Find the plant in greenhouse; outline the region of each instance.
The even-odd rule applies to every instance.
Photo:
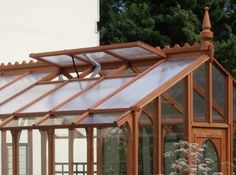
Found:
[[[204,149],[199,147],[199,145],[195,143],[190,143],[186,141],[182,140],[181,139],[178,143],[174,143],[173,146],[173,150],[166,152],[164,155],[165,158],[169,158],[171,162],[170,167],[171,171],[170,175],[175,175],[179,174],[182,175],[188,174],[193,175],[203,175],[212,174],[211,169],[211,165],[213,164],[213,160],[204,156]],[[214,175],[219,175],[222,173],[214,173]]]

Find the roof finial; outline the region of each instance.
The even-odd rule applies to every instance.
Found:
[[[210,42],[213,38],[213,32],[211,30],[211,23],[208,11],[210,9],[207,7],[205,7],[205,12],[203,21],[202,28],[203,29],[201,33],[200,34],[202,41],[202,47],[206,49],[207,49],[210,43]]]

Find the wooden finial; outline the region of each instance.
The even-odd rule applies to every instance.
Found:
[[[211,23],[208,11],[210,9],[207,7],[205,7],[205,12],[203,21],[202,28],[203,29],[201,33],[200,34],[200,35],[202,39],[202,45],[204,48],[208,48],[209,44],[210,44],[212,39],[213,39],[213,32],[211,30]]]

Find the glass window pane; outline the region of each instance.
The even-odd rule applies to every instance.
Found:
[[[32,126],[32,125],[37,123],[42,117],[42,116],[38,117],[19,117],[15,118],[9,122],[5,125],[2,127],[15,127]]]
[[[143,175],[152,174],[154,173],[153,164],[154,155],[153,157],[154,151],[154,128],[153,124],[150,120],[148,116],[143,112],[142,111],[139,121],[139,147],[138,151],[139,151],[138,155],[139,169],[139,175]]]
[[[105,114],[96,114],[90,115],[86,118],[79,123],[81,124],[95,124],[112,123],[121,116],[122,113],[105,113],[107,114],[103,113]]]
[[[1,75],[0,78],[0,87],[2,87],[7,84],[15,80],[22,75]]]
[[[40,124],[41,126],[50,125],[69,125],[73,123],[79,116],[80,115],[64,115],[60,116],[50,116],[47,120]]]
[[[50,110],[72,96],[84,89],[88,86],[95,82],[95,80],[86,80],[82,81],[72,81],[63,86],[55,91],[54,91],[37,102],[33,104],[24,110],[23,109],[22,113],[39,112],[46,112]]]
[[[99,62],[113,61],[118,60],[118,61],[121,60],[110,55],[105,53],[106,52],[95,52],[93,53],[87,53],[87,55],[88,57],[93,59]],[[81,54],[79,55],[78,56],[86,60],[88,59],[83,55]]]
[[[226,78],[213,64],[212,71],[213,89],[213,108],[218,111],[222,111],[215,113],[221,115],[222,118],[223,117],[225,116],[226,106]],[[213,121],[218,122],[220,121],[218,120],[220,117],[219,115],[217,118],[217,115],[213,115]]]
[[[130,77],[122,77],[118,78],[111,78],[105,79],[90,89],[74,99],[57,110],[59,111],[78,110],[85,110],[93,105],[100,100],[108,95],[112,92],[119,88],[123,84],[132,78]]]
[[[7,146],[7,150],[4,149],[4,151],[8,152],[7,153],[7,163],[8,175],[12,175],[13,173],[13,149],[12,151],[13,140],[12,135],[10,131],[6,131],[6,141],[7,145],[5,146]]]
[[[40,131],[36,129],[34,130],[32,130],[32,142],[33,148],[32,153],[33,161],[32,159],[33,166],[32,164],[33,168],[33,173],[31,174],[45,174],[41,172],[42,166],[41,161],[42,163],[43,153],[42,147],[43,147],[41,143],[42,143],[42,140],[40,132],[43,133],[47,132],[45,131]],[[46,169],[47,167],[47,162],[45,167]],[[46,144],[45,147],[47,147]],[[47,175],[46,172],[45,175]],[[44,154],[46,154],[45,152]]]
[[[185,79],[182,79],[164,93],[163,92],[163,97],[170,101],[170,102],[175,103],[180,107],[184,108],[185,104],[186,94],[185,95],[186,87],[186,83]]]
[[[32,85],[44,77],[45,77],[50,73],[32,73],[28,75],[27,75],[10,85],[8,87],[1,90],[0,91],[0,103],[8,99],[14,95],[20,92],[28,87]]]
[[[105,175],[126,175],[127,173],[127,164],[128,156],[127,158],[128,152],[127,148],[128,142],[128,131],[125,127],[120,128],[112,127],[114,128],[110,127],[108,128],[98,129],[97,132],[97,138],[94,145],[95,147],[95,151],[94,155],[96,162],[101,161],[102,163],[102,167],[94,168],[97,169],[101,168],[102,170],[102,174]]]
[[[179,142],[180,140],[184,140],[184,134],[183,136],[184,130],[184,125],[180,124],[182,125],[162,125],[162,132],[163,134],[162,138],[164,142],[164,147],[163,154],[167,152],[172,151],[175,149],[174,144]],[[177,152],[171,159],[169,158],[164,157],[164,163],[163,161],[164,170],[164,174],[170,174],[171,172],[171,162],[173,162],[173,159],[176,160],[180,158],[179,154]]]
[[[136,59],[139,57],[159,57],[159,56],[147,50],[140,47],[136,47],[138,46],[134,47],[126,48],[115,49],[109,50],[116,54],[121,56],[129,60]]]
[[[209,168],[212,170],[208,173],[212,174],[211,173],[213,174],[217,172],[219,172],[219,164],[220,164],[219,160],[219,156],[216,148],[215,147],[214,143],[210,140],[208,140],[204,142],[203,147],[204,151],[203,152],[203,156],[205,159],[208,158],[212,160],[213,162],[210,166]]]
[[[23,93],[14,98],[0,106],[0,114],[7,114],[12,113],[29,103],[34,100],[41,96],[60,84],[61,83],[50,83],[48,84],[42,84],[36,85],[31,88]]]
[[[64,66],[73,65],[73,62],[71,57],[67,55],[59,55],[57,56],[51,56],[41,57],[41,59],[46,60],[44,61],[50,62],[57,65]],[[81,62],[81,61],[75,58],[75,60],[74,58],[76,64],[82,63]]]
[[[183,118],[183,114],[179,111],[172,105],[168,103],[162,103],[161,112],[162,110],[162,119],[168,119],[179,118]]]
[[[28,131],[26,130],[22,130],[20,135],[19,144],[19,174],[24,175],[30,174],[29,170],[31,169],[26,167],[28,166],[27,165],[33,161],[29,159],[32,157],[27,155],[29,154],[29,151],[28,135]]]
[[[87,143],[86,132],[84,128],[77,128],[73,130],[73,134],[74,138],[73,145],[74,149],[73,152],[73,159],[74,163],[73,165],[74,175],[78,174],[79,175],[79,173],[82,174],[87,174]]]
[[[68,174],[64,172],[68,172],[69,168],[69,162],[68,157],[69,153],[69,149],[68,145],[69,141],[69,134],[68,129],[55,129],[55,171],[58,172],[54,174]],[[62,149],[62,144],[63,146],[63,152]]]
[[[236,88],[234,85],[233,90],[233,112],[234,120],[236,120]]]
[[[170,80],[184,69],[186,68],[193,63],[196,57],[192,57],[194,58],[182,59],[174,60],[166,59],[166,61],[161,64],[157,66],[140,78],[124,89],[119,92],[97,107],[98,109],[115,108],[125,108],[129,107],[133,105],[137,102],[142,99],[156,89],[159,88],[169,80]]]
[[[194,121],[207,121],[207,105],[206,99],[207,91],[207,64],[203,64],[197,69],[193,72],[193,109],[193,113]]]
[[[194,121],[205,121],[207,120],[206,115],[206,100],[195,91],[193,91],[193,105],[194,105],[193,107]]]

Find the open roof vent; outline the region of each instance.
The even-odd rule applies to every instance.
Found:
[[[83,54],[83,55],[95,68],[92,74],[91,73],[91,77],[96,77],[96,75],[100,73],[101,69],[101,65],[94,59],[87,54]]]

